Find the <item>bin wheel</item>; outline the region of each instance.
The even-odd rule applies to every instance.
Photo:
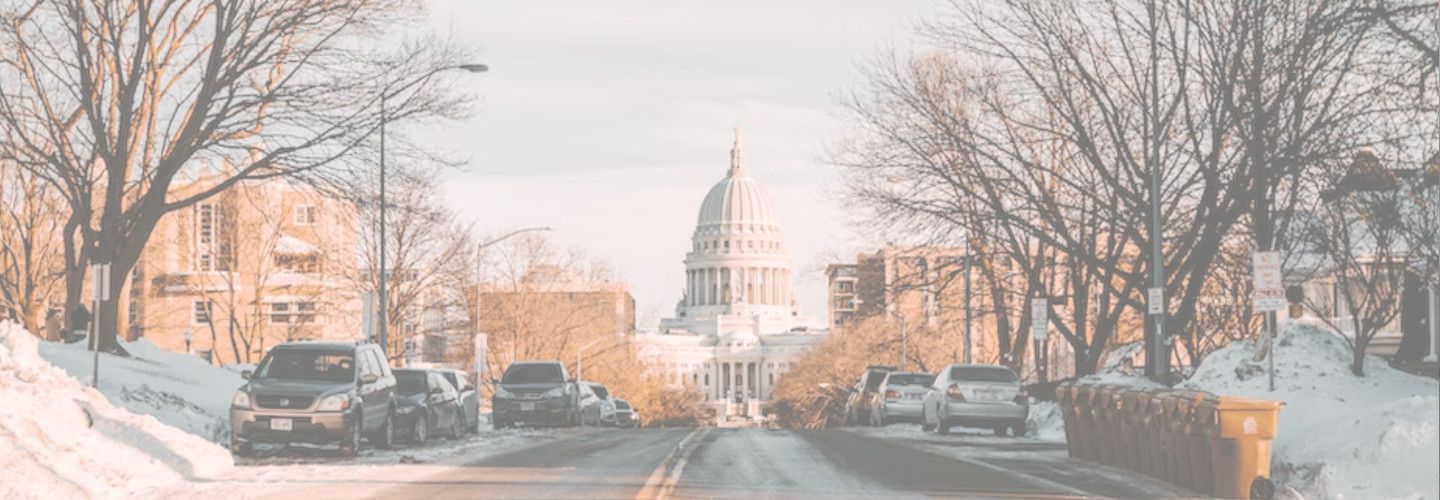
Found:
[[[1249,489],[1249,498],[1257,500],[1272,500],[1275,496],[1276,488],[1274,483],[1269,478],[1263,477],[1256,477],[1252,482]]]

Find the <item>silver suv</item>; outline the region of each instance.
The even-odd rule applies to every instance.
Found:
[[[232,451],[241,456],[249,455],[253,443],[339,443],[343,453],[352,456],[358,453],[363,435],[376,447],[389,447],[393,439],[394,394],[396,381],[378,345],[365,343],[290,342],[274,347],[253,370],[241,373],[249,381],[233,395],[231,411]]]

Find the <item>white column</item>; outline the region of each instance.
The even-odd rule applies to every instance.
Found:
[[[1437,353],[1440,353],[1440,347],[1436,347],[1440,342],[1440,285],[1432,284],[1428,289],[1428,324],[1430,331],[1430,347],[1428,356],[1424,360],[1428,362],[1437,362]]]
[[[757,362],[757,377],[759,381],[757,385],[757,398],[762,400],[766,399],[767,388],[767,378],[765,375],[765,361],[763,358]]]

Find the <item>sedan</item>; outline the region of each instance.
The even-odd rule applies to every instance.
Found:
[[[1007,430],[1012,430],[1018,437],[1025,433],[1028,414],[1028,401],[1026,393],[1015,373],[1007,367],[995,365],[952,364],[938,373],[924,401],[922,427],[927,432],[933,429],[942,435],[947,434],[952,426],[991,427],[997,436],[1004,436]]]
[[[615,412],[615,425],[622,428],[632,428],[638,425],[639,415],[628,401],[620,399],[614,400]]]
[[[466,424],[459,393],[438,371],[423,369],[395,369],[394,373],[397,381],[396,406],[396,426],[414,443],[425,443],[433,433],[442,432],[452,438],[463,437]]]
[[[479,411],[478,392],[466,372],[451,368],[439,369],[440,374],[456,388],[459,392],[462,408],[467,429],[471,432],[479,432]]]
[[[901,421],[920,422],[923,414],[923,403],[936,377],[934,374],[907,372],[889,372],[881,383],[869,417],[870,425],[878,427]]]

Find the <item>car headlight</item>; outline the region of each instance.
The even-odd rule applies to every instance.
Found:
[[[348,409],[350,405],[350,398],[348,394],[335,394],[323,398],[315,410],[320,411],[340,411]]]
[[[232,407],[239,408],[251,408],[251,401],[248,393],[242,390],[237,390],[232,399]]]
[[[564,387],[558,387],[548,391],[543,394],[543,397],[549,398],[552,397],[561,397],[564,393]]]

